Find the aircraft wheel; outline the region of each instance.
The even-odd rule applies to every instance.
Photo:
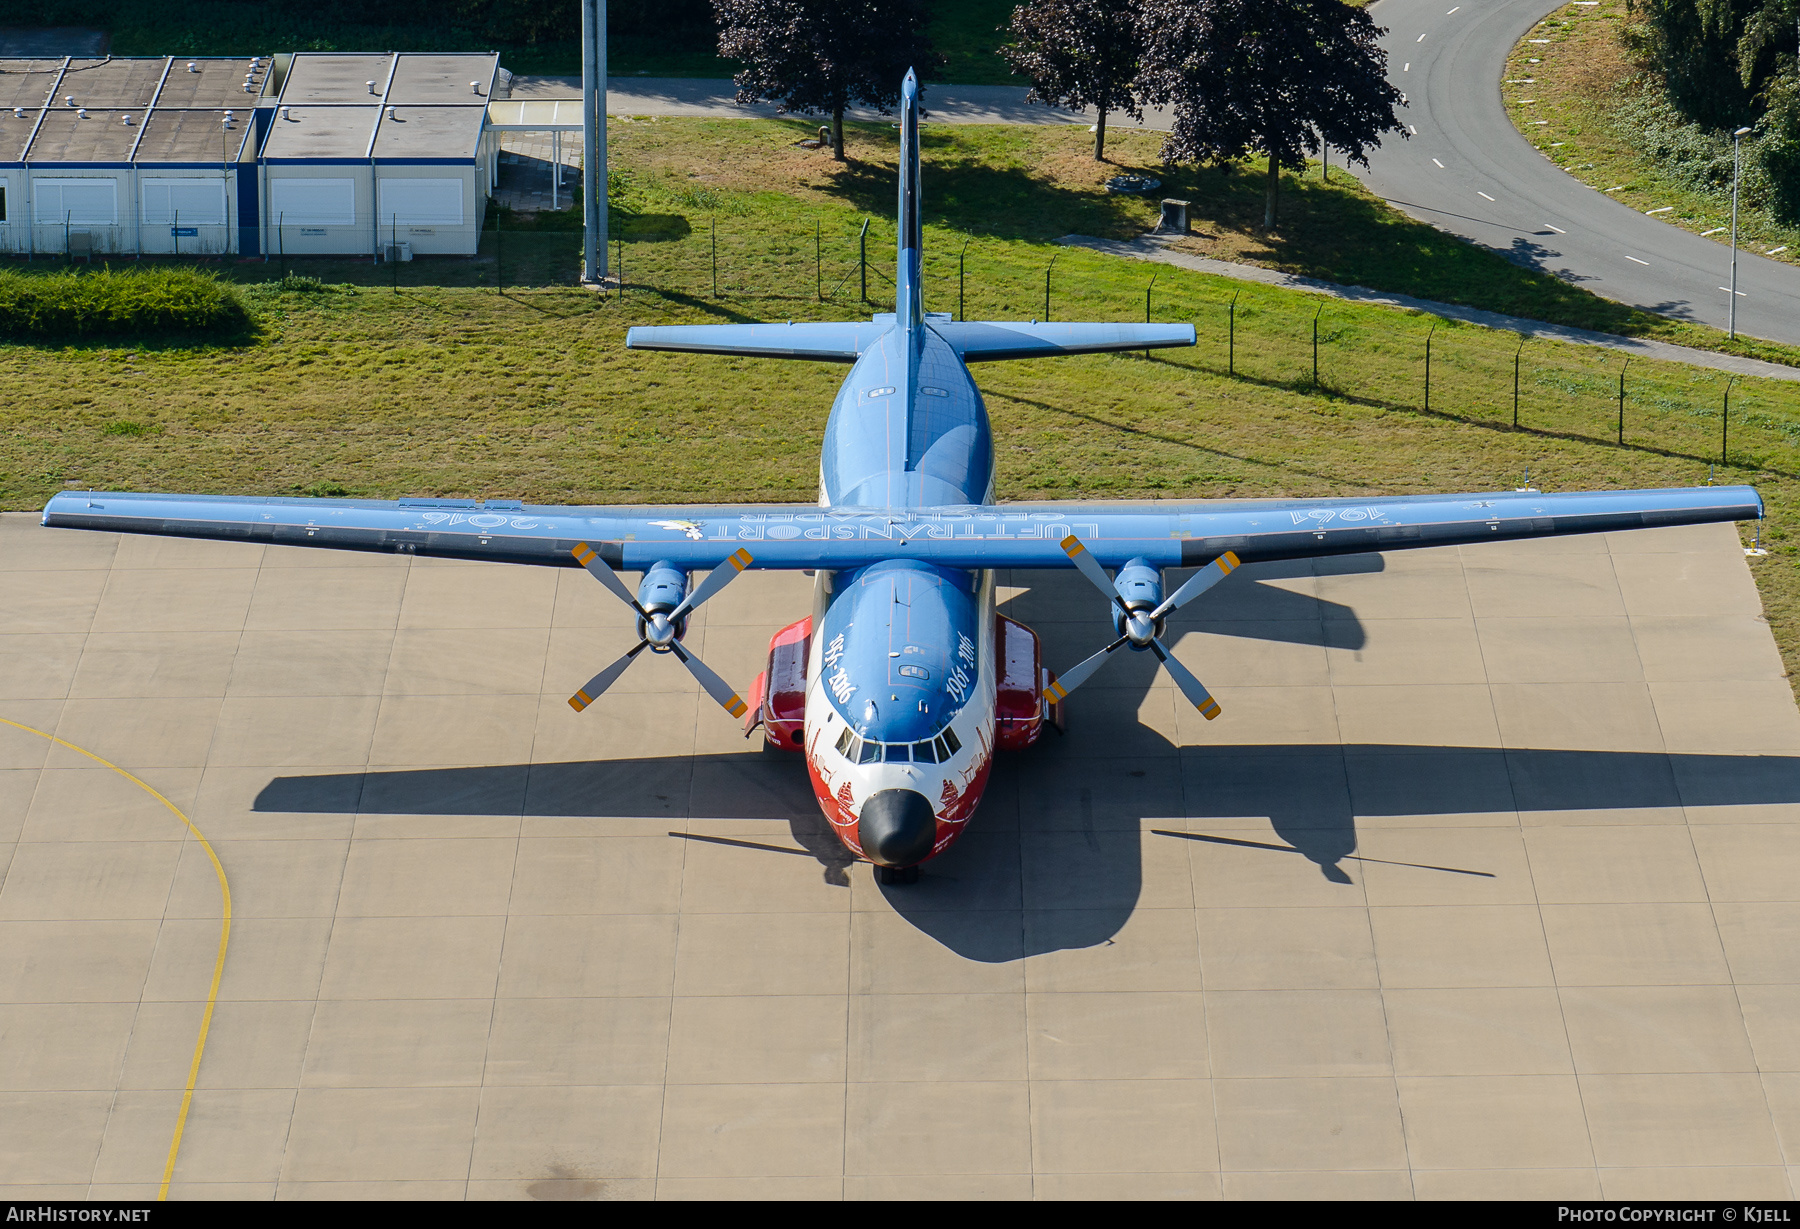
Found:
[[[875,867],[877,883],[883,886],[900,886],[917,884],[919,876],[919,868],[915,865],[902,868],[879,866]]]

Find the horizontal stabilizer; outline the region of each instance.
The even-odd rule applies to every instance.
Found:
[[[632,327],[628,332],[626,346],[633,349],[691,352],[852,363],[880,336],[893,328],[892,318],[879,323],[827,322]]]
[[[1197,338],[1192,324],[965,322],[933,322],[931,326],[968,363],[1112,351],[1129,351],[1194,345]]]

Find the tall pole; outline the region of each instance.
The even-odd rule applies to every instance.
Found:
[[[1739,173],[1741,146],[1741,138],[1752,131],[1746,127],[1734,131],[1734,162],[1731,237],[1731,267],[1729,293],[1729,336],[1735,339],[1735,315],[1737,292],[1738,207]]]
[[[584,281],[598,282],[607,275],[608,212],[606,194],[606,0],[582,0],[583,108]]]

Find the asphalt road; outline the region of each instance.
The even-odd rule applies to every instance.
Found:
[[[1391,78],[1410,100],[1402,116],[1418,133],[1407,141],[1392,139],[1373,155],[1364,181],[1401,210],[1459,236],[1506,253],[1517,262],[1561,276],[1595,293],[1645,309],[1720,328],[1727,327],[1730,248],[1649,217],[1585,186],[1555,166],[1511,125],[1498,89],[1509,48],[1546,14],[1563,5],[1534,0],[1378,0],[1371,13],[1388,31]],[[1739,251],[1737,329],[1753,336],[1800,345],[1800,269]]]

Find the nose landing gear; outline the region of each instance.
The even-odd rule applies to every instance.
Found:
[[[883,886],[900,886],[917,884],[919,877],[919,867],[915,865],[900,868],[876,865],[874,869],[877,883]]]

